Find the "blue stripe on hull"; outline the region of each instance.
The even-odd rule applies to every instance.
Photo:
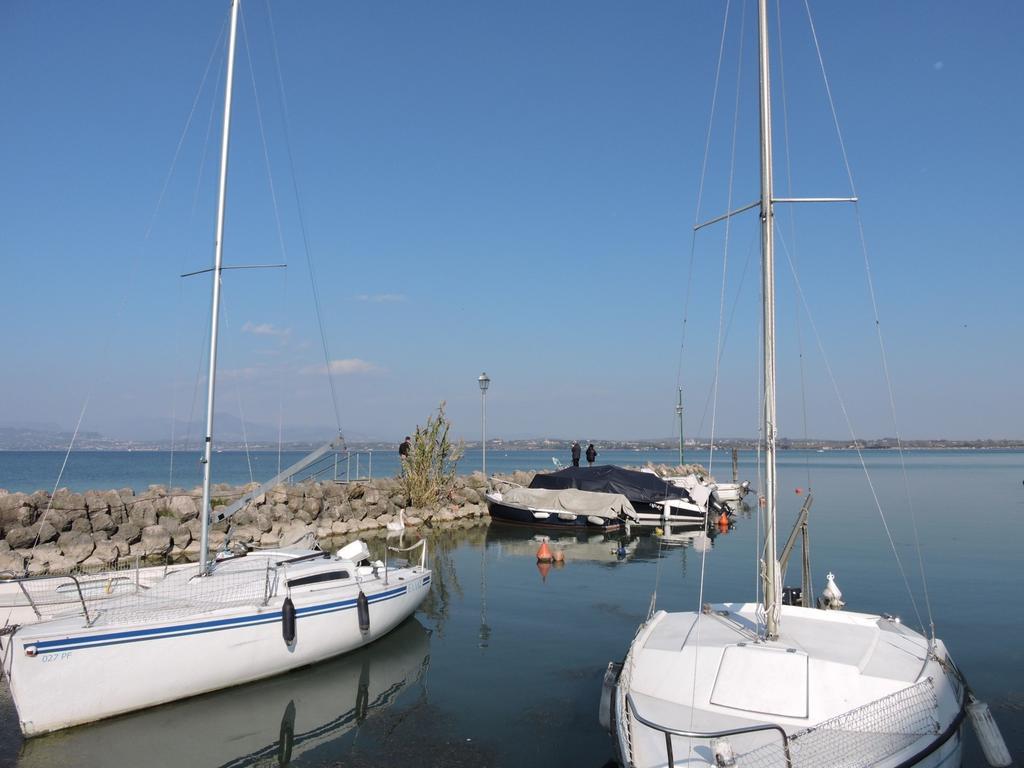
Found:
[[[281,621],[281,611],[273,612],[165,627],[100,634],[82,637],[24,643],[23,647],[35,647],[37,655],[56,652],[138,642],[147,640],[200,634],[237,628],[254,626]],[[319,615],[353,609],[356,605],[356,598],[300,608],[296,612],[297,616]],[[403,586],[367,597],[370,604],[387,601],[405,595],[408,591],[408,585]],[[429,576],[423,582],[424,586],[429,585]]]

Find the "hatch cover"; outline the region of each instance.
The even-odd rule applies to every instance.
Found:
[[[755,713],[806,719],[808,715],[808,658],[805,653],[779,648],[745,644],[727,647],[723,653],[711,698],[712,704]]]

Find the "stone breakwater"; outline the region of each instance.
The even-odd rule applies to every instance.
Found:
[[[0,576],[32,575],[109,568],[125,562],[161,562],[199,558],[201,489],[186,490],[152,486],[140,494],[128,489],[76,493],[62,488],[51,495],[43,490],[30,494],[0,491]],[[305,483],[280,485],[260,495],[230,519],[210,528],[210,548],[215,551],[227,541],[261,547],[283,546],[311,534],[322,540],[382,530],[405,509],[405,527],[435,526],[462,519],[487,517],[486,480],[481,473],[458,478],[447,500],[428,509],[411,508],[397,478],[348,483]],[[212,495],[212,506],[226,505],[259,485],[238,487],[215,485]],[[516,473],[505,480],[527,485],[534,473]]]

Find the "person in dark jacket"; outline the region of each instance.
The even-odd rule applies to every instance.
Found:
[[[571,451],[572,463],[574,467],[580,467],[581,449],[580,445],[578,441],[574,441],[571,447]]]
[[[411,437],[406,435],[404,442],[400,443],[399,452],[400,460],[404,460],[408,459],[412,444],[411,443]]]
[[[597,453],[595,446],[591,442],[586,450],[586,458],[588,462],[588,466],[593,466],[596,459]]]

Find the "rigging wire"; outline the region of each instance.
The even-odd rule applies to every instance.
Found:
[[[728,262],[732,216],[725,219],[725,229],[723,246],[718,328],[713,384],[713,396],[709,453],[707,470],[711,475],[714,460],[719,381],[720,377],[724,327],[725,299],[728,271]],[[742,75],[742,43],[745,26],[746,9],[744,4],[741,19],[739,34],[741,42],[737,65],[734,117],[731,142],[729,177],[727,191],[726,210],[732,210],[734,185]]]
[[[936,638],[934,621],[926,578],[923,553],[921,548],[915,509],[911,492],[902,441],[897,419],[895,397],[882,330],[861,212],[859,202],[854,202],[854,208],[861,249],[872,308],[881,361],[889,397],[890,413],[896,438],[897,447],[908,505],[926,608],[933,644]],[[851,166],[842,133],[834,100],[809,4],[806,0],[805,7],[823,82],[850,187],[852,197],[858,198]]]
[[[303,209],[297,183],[294,159],[291,148],[287,101],[274,23],[269,1],[267,0],[266,7],[278,84],[278,94],[281,102],[283,131],[285,135],[285,148],[291,173],[292,189],[296,203],[297,214],[309,273],[317,322],[320,333],[321,344],[325,362],[325,371],[330,391],[331,399],[339,437],[342,433],[340,413],[329,353],[313,259],[303,213]]]
[[[191,231],[197,213],[199,196],[211,138],[216,110],[216,96],[220,89],[218,82],[214,88],[214,98],[211,99],[207,127],[192,196],[192,204],[186,231]],[[180,379],[177,374],[177,366],[175,363],[175,376],[173,388],[171,426],[171,448],[169,460],[168,488],[174,487],[174,461],[176,445],[177,407],[179,383]],[[196,402],[199,377],[206,359],[209,331],[205,330],[207,344],[200,351],[199,369],[196,374],[191,408],[186,428],[184,447],[187,451]],[[206,79],[219,49],[220,59],[222,63],[227,52],[222,44],[228,27],[228,17],[225,17],[220,33],[216,41],[196,98],[205,88]],[[186,313],[178,312],[178,321],[175,325],[174,361],[179,360],[181,347],[181,319]],[[177,302],[179,309],[184,304],[184,281],[179,278],[178,285]],[[179,274],[185,271],[186,255],[187,251],[183,248]]]
[[[820,335],[806,299],[794,264],[784,239],[779,240],[791,271],[800,301],[806,314],[833,389],[845,421],[876,507],[879,514],[912,605],[920,626],[925,627],[920,612],[892,534],[865,459],[843,397],[835,377]]]
[[[715,421],[717,406],[717,397],[722,341],[725,289],[727,270],[729,233],[731,217],[726,219],[726,230],[723,254],[722,283],[720,298],[719,331],[714,377],[715,404],[713,409],[709,453],[708,472],[710,475],[714,451]],[[741,17],[738,38],[739,42],[737,60],[736,92],[734,110],[734,119],[726,211],[731,210],[735,165],[737,129],[739,116],[740,90],[743,55],[743,44],[746,15],[746,5],[741,3]],[[699,583],[695,641],[697,650],[694,654],[693,669],[693,679],[697,677],[700,642],[701,621],[706,572],[707,554],[707,546],[702,551]],[[690,717],[689,727],[692,731],[695,707],[696,686],[691,686]],[[729,7],[727,3],[723,25],[723,41],[725,36],[725,27],[728,17]],[[693,758],[693,739],[688,739],[688,755]]]
[[[787,197],[793,197],[792,155],[790,149],[790,139],[788,113],[788,95],[785,76],[783,34],[781,0],[776,0],[776,29],[778,40],[777,44],[783,119],[783,131]],[[805,448],[804,459],[808,493],[812,490],[810,455],[807,451],[808,431],[806,378],[805,373],[805,356],[802,335],[800,308],[795,301],[793,307],[795,334],[797,342],[798,365],[801,405],[801,421]],[[796,243],[795,206],[788,206],[789,225],[794,264],[798,263]],[[785,582],[790,560],[786,562],[786,569],[782,574],[782,581]],[[809,584],[811,576],[808,568],[805,575]],[[812,599],[813,589],[812,594],[805,597],[805,601]],[[808,552],[808,547],[805,543],[804,552]]]
[[[100,377],[93,381],[86,395],[53,489],[44,512],[39,516],[36,535],[32,547],[33,551],[38,543],[42,523],[52,509],[53,497],[59,487],[89,406],[93,392],[97,386],[104,383]],[[154,211],[144,232],[143,243],[148,243],[154,225],[163,206],[164,197],[174,172],[187,131],[195,112],[199,98],[197,94],[177,145],[168,170],[154,206]],[[130,298],[141,258],[140,253],[135,250],[129,264],[127,285],[113,318],[113,326],[117,328]],[[100,370],[106,370],[105,362],[108,358],[113,334],[107,333],[99,358],[101,362]],[[204,83],[209,69],[209,64],[203,76]]]
[[[720,82],[720,78],[730,11],[730,0],[726,0],[722,30],[714,80],[713,90],[701,170],[698,187],[694,226],[691,235],[690,255],[684,299],[684,310],[677,366],[676,389],[682,388],[682,369],[691,294],[693,271],[696,255],[697,226],[700,222],[703,196],[710,151],[711,138],[715,115]]]

